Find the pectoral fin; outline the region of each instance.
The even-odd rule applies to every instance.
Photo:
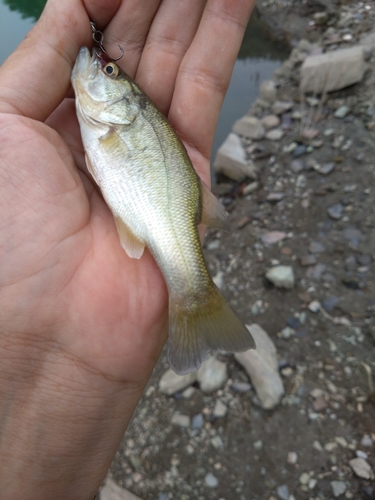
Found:
[[[229,224],[226,212],[225,212],[224,208],[219,201],[201,179],[200,184],[202,200],[202,211],[200,224],[202,224],[219,229],[229,231]]]
[[[137,238],[134,235],[121,219],[118,217],[114,216],[115,221],[119,236],[121,245],[129,257],[133,258],[140,259],[144,252],[145,244]]]

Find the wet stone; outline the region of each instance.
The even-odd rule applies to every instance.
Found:
[[[339,203],[328,208],[327,211],[328,214],[332,219],[337,220],[341,219],[343,215],[344,207],[341,203]]]

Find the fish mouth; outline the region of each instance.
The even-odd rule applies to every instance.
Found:
[[[93,80],[102,66],[97,53],[94,49],[90,55],[90,50],[86,47],[81,47],[77,56],[72,72],[71,80],[74,88],[76,83],[82,78],[86,79]]]

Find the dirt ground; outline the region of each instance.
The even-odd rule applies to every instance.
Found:
[[[212,275],[220,278],[224,295],[246,324],[257,323],[269,334],[277,348],[280,372],[285,386],[285,395],[278,407],[271,411],[263,410],[245,372],[231,355],[219,354],[218,359],[226,363],[229,379],[223,388],[211,394],[205,394],[195,384],[188,394],[163,395],[158,388],[160,377],[168,368],[165,354],[160,360],[112,466],[111,473],[117,483],[143,499],[178,500],[326,499],[339,498],[375,500],[375,438],[375,395],[373,386],[375,366],[375,145],[373,127],[374,77],[372,56],[363,83],[329,95],[319,112],[319,120],[311,122],[321,144],[298,156],[288,146],[299,139],[301,130],[299,122],[293,120],[280,141],[260,141],[255,148],[247,146],[259,173],[258,188],[249,195],[243,195],[243,189],[251,180],[239,185],[224,179],[215,188],[230,215],[231,234],[208,230],[204,252]],[[363,12],[365,3],[299,2],[299,9],[291,11],[291,25],[301,19],[297,30],[288,35],[293,41],[301,37],[300,26],[310,26],[315,12],[329,12],[328,21],[334,29],[346,8]],[[265,280],[265,272],[276,263],[292,266],[296,284],[290,291],[277,288]],[[299,109],[297,82],[283,80],[278,90],[278,100],[293,100],[293,110]],[[286,232],[283,241],[266,246],[259,237],[273,230]],[[360,478],[348,462],[357,457],[366,462],[371,469]],[[171,420],[176,411],[191,418],[189,426],[172,425]],[[219,398],[228,409],[226,416],[214,419],[212,411]],[[268,2],[261,15],[278,17],[276,3]],[[373,16],[358,16],[361,24],[371,31],[375,26]],[[327,25],[310,30],[312,39],[318,44]],[[336,118],[333,114],[343,104],[351,108],[345,118]],[[314,312],[314,301],[318,301],[325,308]],[[375,2],[368,2],[367,12],[375,11]],[[324,173],[319,167],[328,165]]]

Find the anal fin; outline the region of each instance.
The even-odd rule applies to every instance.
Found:
[[[121,245],[129,257],[137,259],[140,259],[143,254],[145,247],[145,243],[139,240],[130,230],[122,220],[121,218],[114,216],[115,221],[119,236]]]
[[[200,178],[200,184],[202,200],[202,211],[200,224],[202,224],[222,230],[229,231],[229,224],[228,220],[227,215],[224,208],[219,201],[202,180]]]

